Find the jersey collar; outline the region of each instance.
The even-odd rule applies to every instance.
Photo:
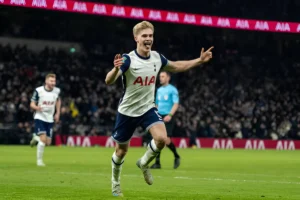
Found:
[[[137,51],[136,52],[136,48],[134,51],[136,55],[140,58],[144,60],[146,60],[150,58],[150,54],[148,57],[146,57],[139,55]]]
[[[54,89],[50,90],[47,90],[44,84],[44,90],[48,92],[54,91],[52,90]]]

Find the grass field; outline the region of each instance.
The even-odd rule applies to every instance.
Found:
[[[164,150],[162,156],[162,170],[152,170],[154,175],[154,184],[150,187],[144,182],[140,170],[135,166],[135,162],[144,152],[144,148],[131,148],[125,161],[122,176],[122,189],[126,199],[131,200],[135,199],[150,200],[154,199],[165,200],[193,200],[256,200],[260,199],[269,200],[300,200],[300,151],[256,151],[234,150],[205,150],[179,149],[182,158],[182,165],[176,170],[172,170],[173,159],[171,153],[168,149]],[[31,200],[56,199],[71,200],[105,200],[118,198],[111,196],[110,174],[111,170],[111,155],[114,149],[100,148],[49,147],[45,149],[45,162],[48,166],[44,168],[36,167],[35,162],[36,148],[13,146],[0,146],[0,199],[7,200],[14,199]]]

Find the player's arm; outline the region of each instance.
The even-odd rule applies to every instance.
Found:
[[[174,103],[171,110],[169,114],[171,117],[174,116],[174,115],[178,109],[179,105],[179,103]]]
[[[106,84],[109,85],[113,84],[119,77],[122,73],[119,68],[115,67],[107,74],[105,81]]]
[[[183,72],[189,70],[193,68],[209,61],[212,57],[212,54],[211,50],[215,47],[211,47],[206,51],[205,52],[203,47],[201,51],[200,57],[192,60],[182,61],[168,61],[167,65],[165,66],[164,70],[171,72]]]
[[[59,121],[61,108],[61,99],[59,96],[56,102],[56,113],[54,117],[56,123],[60,122]]]
[[[117,54],[114,59],[114,67],[107,75],[105,81],[106,84],[109,85],[113,84],[120,76],[121,74],[126,72],[128,69],[130,65],[130,60],[129,56],[125,55],[121,57],[121,55],[119,54]]]
[[[31,99],[30,108],[34,110],[35,111],[42,111],[42,108],[41,107],[37,105],[39,97],[38,92],[35,90]]]
[[[169,113],[164,119],[165,122],[167,122],[171,121],[172,118],[175,114],[178,109],[179,105],[179,98],[178,91],[175,87],[172,91],[172,99],[173,105],[170,112]]]
[[[171,110],[169,114],[171,117],[175,115],[176,111],[178,110],[179,104],[179,94],[177,89],[175,87],[172,92],[172,99],[173,105]]]

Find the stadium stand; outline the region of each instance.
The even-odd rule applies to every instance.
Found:
[[[181,106],[176,117],[176,131],[174,135],[182,137],[208,137],[294,139],[300,139],[300,100],[299,96],[300,88],[298,79],[300,72],[299,47],[300,39],[295,35],[237,31],[178,25],[155,23],[156,29],[155,48],[171,60],[182,59],[187,59],[197,56],[201,47],[215,46],[215,59],[204,67],[185,73],[173,75],[172,81],[179,89]],[[47,12],[43,17],[38,17],[42,10],[25,10],[17,8],[10,8],[1,12],[1,18],[11,20],[1,20],[0,35],[12,38],[39,39],[52,40],[60,42],[69,41],[80,43],[81,49],[77,52],[72,52],[45,47],[42,51],[35,51],[25,46],[19,45],[15,46],[5,44],[0,46],[0,86],[1,90],[0,101],[0,129],[23,134],[24,142],[32,135],[32,113],[29,108],[29,102],[34,88],[43,83],[43,78],[47,72],[55,72],[58,76],[58,84],[62,89],[62,95],[63,103],[61,121],[56,128],[56,133],[87,135],[110,135],[115,119],[115,114],[119,99],[122,93],[122,87],[120,81],[115,87],[106,87],[104,82],[105,74],[111,67],[113,57],[115,53],[124,53],[134,48],[131,30],[135,20],[121,20],[110,18],[51,12]],[[14,16],[13,12],[19,12],[22,18]]]

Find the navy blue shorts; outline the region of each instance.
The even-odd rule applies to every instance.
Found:
[[[45,122],[41,120],[37,119],[34,120],[35,124],[35,134],[37,135],[46,134],[48,138],[49,137],[52,138],[53,130],[53,125],[54,123]]]
[[[140,126],[146,131],[148,132],[149,129],[154,125],[160,123],[164,123],[162,118],[158,113],[157,108],[151,108],[151,109],[141,116],[137,117],[132,117],[124,115],[118,112],[115,127],[112,136],[113,140],[120,144],[125,144],[129,142],[136,128]]]

